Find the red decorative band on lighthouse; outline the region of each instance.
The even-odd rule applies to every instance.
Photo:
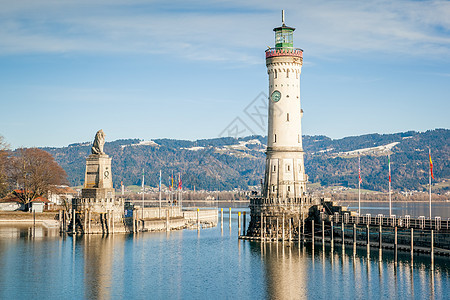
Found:
[[[266,58],[282,56],[290,56],[301,57],[302,59],[303,54],[303,50],[299,48],[270,48],[265,51],[266,55]]]

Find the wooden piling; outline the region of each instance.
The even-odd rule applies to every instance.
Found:
[[[132,221],[132,232],[134,233],[136,232],[135,219],[136,215],[135,217],[136,213],[135,212],[137,211],[133,210]]]
[[[312,245],[314,248],[314,240],[315,238],[314,233],[315,229],[314,220],[311,221],[312,223],[311,227],[312,225],[312,231],[311,229],[312,233]]]
[[[170,219],[169,210],[167,210],[166,213],[166,230],[167,232],[170,231]]]
[[[285,216],[283,213],[282,224],[282,239],[283,243],[285,239],[285,226],[284,228],[285,224]]]
[[[200,219],[199,208],[197,208],[197,229],[200,230]],[[231,215],[231,210],[230,213]]]
[[[410,251],[411,249],[411,258],[413,257],[414,245],[414,230],[413,228],[409,229],[411,230],[410,243],[411,241],[410,249],[411,247]]]
[[[241,229],[241,212],[238,212],[238,236],[240,235]]]
[[[88,232],[90,235],[91,231],[91,210],[88,210]]]
[[[115,230],[114,214],[114,210],[111,210],[111,233],[114,234]]]
[[[244,210],[243,215],[243,228],[242,235],[245,236],[246,234],[246,213]]]
[[[260,239],[263,240],[263,215],[261,212],[260,219]]]
[[[223,230],[223,208],[221,208],[221,230]]]
[[[63,229],[62,218],[62,210],[59,210],[59,218],[58,218],[60,225],[60,231],[61,233]]]
[[[291,218],[289,218],[289,242],[293,241],[292,240],[292,234],[291,230],[292,230],[291,222]]]
[[[276,221],[276,239],[278,243],[279,240],[279,221],[277,216]]]
[[[72,233],[75,234],[76,232],[76,213],[75,209],[73,209],[72,218]]]
[[[343,221],[342,221],[341,225],[342,235],[342,246],[344,249],[345,245],[345,225]]]
[[[332,220],[331,223],[331,234],[330,232],[331,236],[331,247],[333,250],[334,246],[334,225]]]
[[[398,249],[397,232],[397,226],[395,226],[394,231],[395,232],[394,235],[394,261],[396,265],[397,263],[397,257]]]
[[[370,247],[370,226],[368,223],[366,226],[366,234],[367,238],[366,243],[367,247]]]
[[[379,227],[379,249],[382,249],[382,226],[380,222]]]
[[[434,230],[431,230],[431,267],[431,271],[434,271]]]
[[[84,213],[84,222],[83,233],[86,233],[87,229],[87,211],[85,208]]]
[[[324,245],[325,241],[325,223],[326,222],[322,221],[322,245]]]
[[[229,227],[231,230],[231,207],[229,207]]]
[[[353,243],[355,246],[356,242],[356,224],[353,224]]]
[[[298,242],[300,242],[302,238],[301,233],[301,220],[299,217],[298,224]]]

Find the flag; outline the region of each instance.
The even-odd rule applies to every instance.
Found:
[[[358,156],[358,165],[359,171],[358,169],[359,179],[359,184],[363,183],[362,182],[361,176],[360,161],[360,156]]]
[[[173,172],[172,170],[171,183],[171,188],[173,191],[174,183]]]
[[[431,157],[431,149],[429,149],[429,155],[430,169],[430,173],[432,178],[434,179],[433,168],[433,163]]]
[[[168,183],[169,191],[173,190],[172,189],[171,184],[171,178],[169,175],[169,185]]]
[[[391,182],[391,175],[390,160],[390,155],[388,155],[388,161],[389,175],[389,182]]]
[[[179,177],[178,188],[180,191],[182,188],[182,186],[181,173],[179,173]]]

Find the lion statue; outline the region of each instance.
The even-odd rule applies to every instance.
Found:
[[[105,154],[103,150],[103,149],[105,142],[105,138],[106,136],[102,129],[101,129],[96,133],[95,137],[91,151],[92,154],[99,154],[97,155]]]

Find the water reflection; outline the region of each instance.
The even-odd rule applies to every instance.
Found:
[[[339,251],[335,251],[328,247],[315,249],[310,245],[267,243],[250,243],[250,246],[259,249],[265,272],[266,293],[268,298],[275,299],[331,298],[335,297],[342,298],[438,298],[445,297],[446,288],[442,288],[443,283],[442,273],[446,274],[444,281],[446,285],[449,275],[449,258],[441,258],[438,270],[430,271],[429,256],[417,256],[413,264],[410,260],[410,253],[400,253],[396,265],[393,251],[387,251],[383,253],[378,249],[369,250],[365,247],[348,246]],[[320,268],[315,268],[316,263],[320,264]],[[376,259],[370,259],[372,255]]]

